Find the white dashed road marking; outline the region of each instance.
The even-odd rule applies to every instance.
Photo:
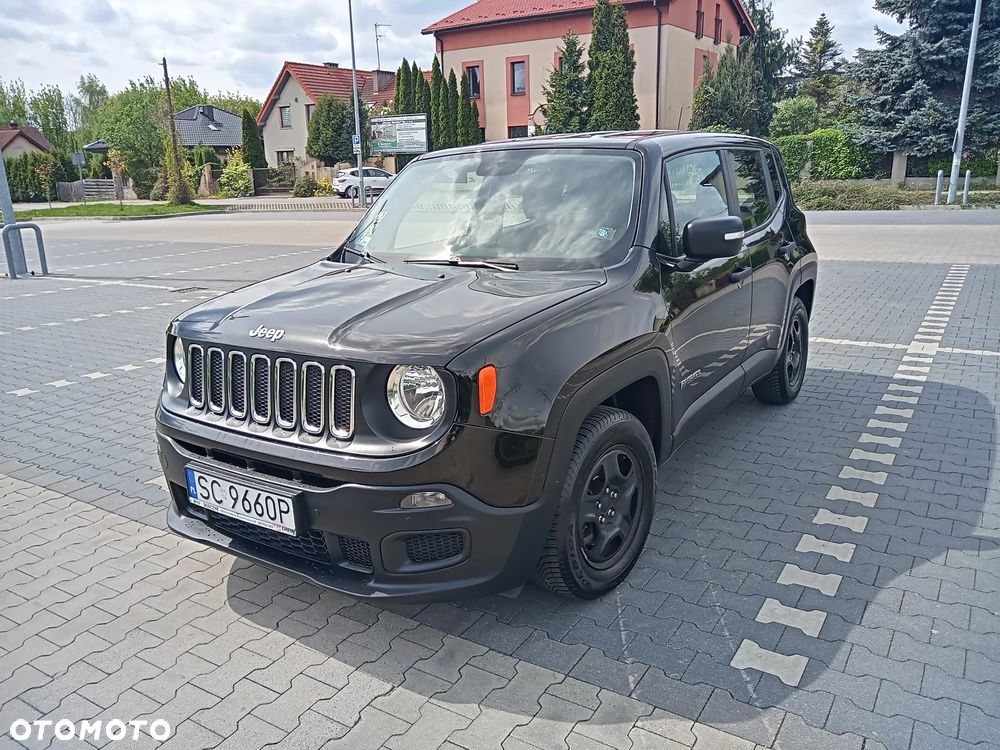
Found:
[[[804,570],[793,564],[786,564],[778,578],[777,583],[785,585],[796,585],[814,589],[828,596],[835,596],[843,577],[837,574],[819,574],[808,570]]]
[[[849,516],[833,513],[826,509],[819,509],[816,514],[812,522],[817,525],[832,525],[847,528],[858,533],[863,533],[867,527],[868,521],[867,517],[853,516]]]
[[[880,486],[884,485],[888,477],[887,473],[883,472],[872,472],[863,470],[859,470],[849,466],[844,466],[839,475],[840,479],[852,479],[869,482]]]
[[[819,539],[809,534],[804,534],[796,547],[796,551],[802,553],[816,553],[833,557],[843,562],[850,562],[856,549],[856,545],[849,543],[835,543]]]
[[[878,498],[878,493],[872,492],[859,492],[845,489],[835,485],[830,488],[825,499],[843,501],[860,504],[866,507],[874,507]]]
[[[807,665],[808,661],[805,656],[797,655],[788,656],[764,649],[754,642],[749,640],[743,640],[730,665],[738,669],[754,669],[774,675],[788,686],[794,687],[798,685]]]
[[[866,451],[861,449],[853,449],[849,459],[853,460],[870,461],[880,463],[889,466],[893,465],[896,457],[893,453],[882,453]]]
[[[772,598],[767,598],[756,617],[756,621],[765,624],[776,623],[795,628],[812,637],[818,636],[828,614],[819,610],[804,610],[787,606]]]

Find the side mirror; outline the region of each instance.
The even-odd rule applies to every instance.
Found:
[[[737,256],[741,250],[745,234],[743,222],[740,218],[731,216],[700,218],[689,222],[684,229],[684,246],[687,250],[687,257],[698,260],[709,260]]]

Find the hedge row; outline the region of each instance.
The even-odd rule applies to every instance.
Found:
[[[913,190],[879,186],[852,184],[840,182],[802,182],[793,186],[793,192],[796,204],[800,209],[807,210],[859,211],[882,210],[897,210],[909,206],[930,205],[934,203],[934,190]],[[970,197],[970,205],[995,207],[1000,205],[1000,191],[974,191]]]
[[[29,152],[17,157],[5,159],[5,166],[13,202],[38,202],[56,198],[55,182],[60,181],[73,181],[78,179],[78,174],[69,157],[64,155]],[[49,172],[46,180],[45,171]]]
[[[830,128],[818,130],[808,135],[795,135],[776,138],[775,142],[782,154],[789,177],[797,182],[808,164],[810,169],[807,179],[816,180],[833,180],[856,179],[871,176],[875,164],[881,160],[881,156],[871,154],[849,133],[844,130]]]

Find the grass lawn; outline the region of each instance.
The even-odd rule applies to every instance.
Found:
[[[156,204],[123,204],[105,202],[107,203],[80,203],[60,208],[41,208],[17,212],[17,219],[26,219],[50,217],[105,217],[150,216],[189,213],[218,210],[218,208],[198,204],[178,205]]]

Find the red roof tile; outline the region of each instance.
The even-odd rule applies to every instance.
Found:
[[[18,135],[22,136],[42,151],[47,153],[52,151],[54,147],[45,137],[39,129],[29,126],[4,126],[0,128],[0,151],[6,148]]]
[[[315,103],[321,96],[330,95],[346,100],[352,98],[352,69],[286,61],[266,98],[262,109],[257,118],[258,125],[263,125],[288,76],[295,79],[306,93]],[[357,70],[358,88],[363,92],[366,86],[370,84],[373,75],[372,71]]]
[[[592,9],[596,4],[596,0],[479,0],[421,30],[425,34],[473,26],[550,16],[554,14],[570,13]],[[742,0],[731,0],[735,7],[742,21],[749,31],[754,32],[754,27]],[[648,3],[648,0],[621,0],[627,4]]]

